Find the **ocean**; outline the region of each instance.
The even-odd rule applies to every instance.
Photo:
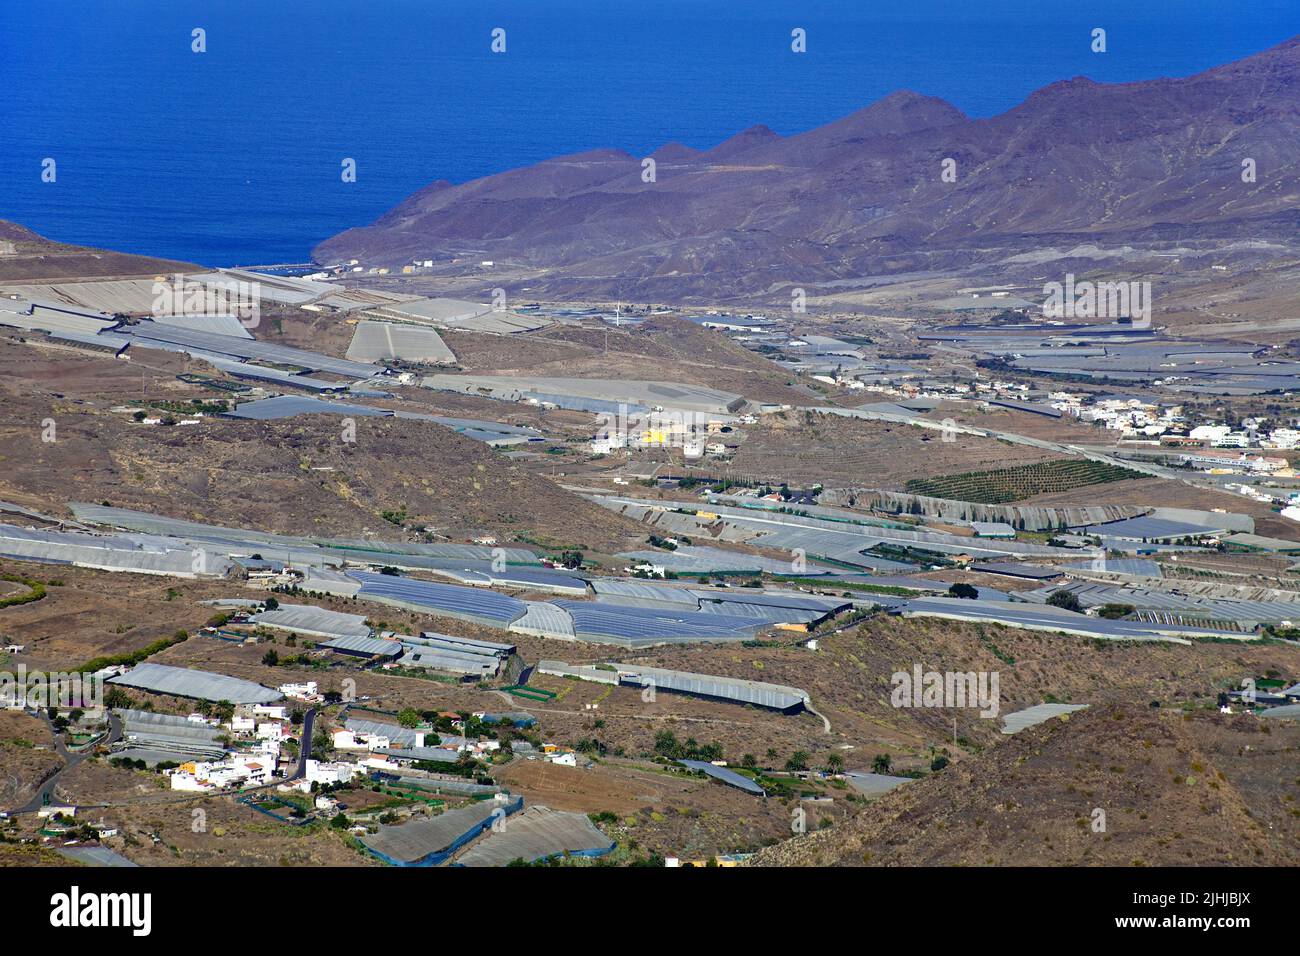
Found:
[[[0,215],[58,240],[215,265],[301,262],[316,243],[345,228],[369,223],[412,192],[438,179],[462,182],[559,155],[612,146],[641,156],[672,140],[704,149],[755,123],[786,135],[822,125],[902,87],[945,98],[973,117],[995,115],[1051,81],[1082,75],[1113,82],[1186,75],[1260,51],[1300,32],[1300,6],[1292,0],[1189,0],[1135,3],[1130,0],[913,0],[901,5],[855,0],[432,0],[2,0],[0,8]],[[792,29],[806,30],[807,53],[792,53]],[[1106,29],[1107,52],[1090,50],[1094,27]],[[206,30],[206,53],[191,52],[192,30]],[[491,52],[492,30],[505,29],[505,53]],[[343,182],[340,164],[355,160],[356,182]],[[45,159],[55,160],[56,181],[41,181]]]

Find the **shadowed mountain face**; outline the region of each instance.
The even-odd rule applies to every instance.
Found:
[[[901,91],[827,126],[784,138],[759,125],[704,152],[671,143],[653,153],[655,182],[644,182],[642,159],[618,150],[600,150],[564,157],[459,185],[436,181],[369,226],[346,231],[315,248],[318,262],[356,258],[368,264],[398,265],[416,258],[494,260],[497,266],[529,272],[529,287],[538,293],[679,298],[778,295],[784,287],[993,261],[1051,242],[1185,240],[1235,237],[1295,239],[1300,223],[1300,37],[1260,54],[1187,78],[1105,86],[1082,77],[1049,85],[1003,115],[975,121],[941,100]],[[1242,177],[1246,160],[1253,160],[1255,182]]]

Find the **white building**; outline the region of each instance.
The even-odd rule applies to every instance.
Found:
[[[250,785],[261,785],[269,782],[273,769],[260,754],[252,758],[241,758],[234,761],[232,769],[235,780],[245,781]]]
[[[195,775],[180,771],[172,771],[170,775],[170,786],[173,791],[207,792],[215,789],[214,785],[206,780],[200,781]]]
[[[308,758],[306,762],[305,771],[305,778],[308,783],[332,784],[345,783],[351,779],[355,772],[355,765],[339,762],[324,762]]]
[[[1286,427],[1273,430],[1270,434],[1267,443],[1268,447],[1280,449],[1293,449],[1300,443],[1300,431]]]
[[[287,697],[307,701],[315,701],[320,699],[318,692],[318,683],[313,681],[298,683],[286,683],[278,687],[279,692]]]
[[[345,729],[340,729],[333,732],[333,745],[336,750],[360,750],[371,751],[389,748],[391,744],[390,737],[372,734],[358,733]],[[423,746],[422,741],[417,738],[416,746]]]
[[[626,436],[620,435],[600,436],[590,442],[590,450],[592,454],[609,454],[616,450],[622,449],[627,447],[627,441]]]
[[[1192,440],[1201,441],[1216,442],[1228,434],[1232,429],[1226,425],[1198,425],[1189,432],[1189,436]]]
[[[256,753],[231,758],[220,762],[196,762],[184,764],[182,768],[170,772],[171,789],[203,792],[218,788],[239,785],[262,785],[270,782],[275,766],[275,760],[262,753]]]

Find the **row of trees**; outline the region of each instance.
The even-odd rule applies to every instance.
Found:
[[[723,748],[717,742],[701,745],[693,738],[688,738],[684,741],[678,741],[672,731],[664,729],[655,735],[654,752],[661,756],[676,760],[687,759],[702,760],[711,762],[723,759]]]

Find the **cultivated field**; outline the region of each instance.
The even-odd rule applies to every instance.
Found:
[[[1063,459],[1027,465],[926,478],[908,479],[905,489],[910,493],[987,504],[1001,504],[1020,501],[1042,494],[1070,492],[1083,487],[1131,478],[1139,473],[1120,467],[1084,459]]]

